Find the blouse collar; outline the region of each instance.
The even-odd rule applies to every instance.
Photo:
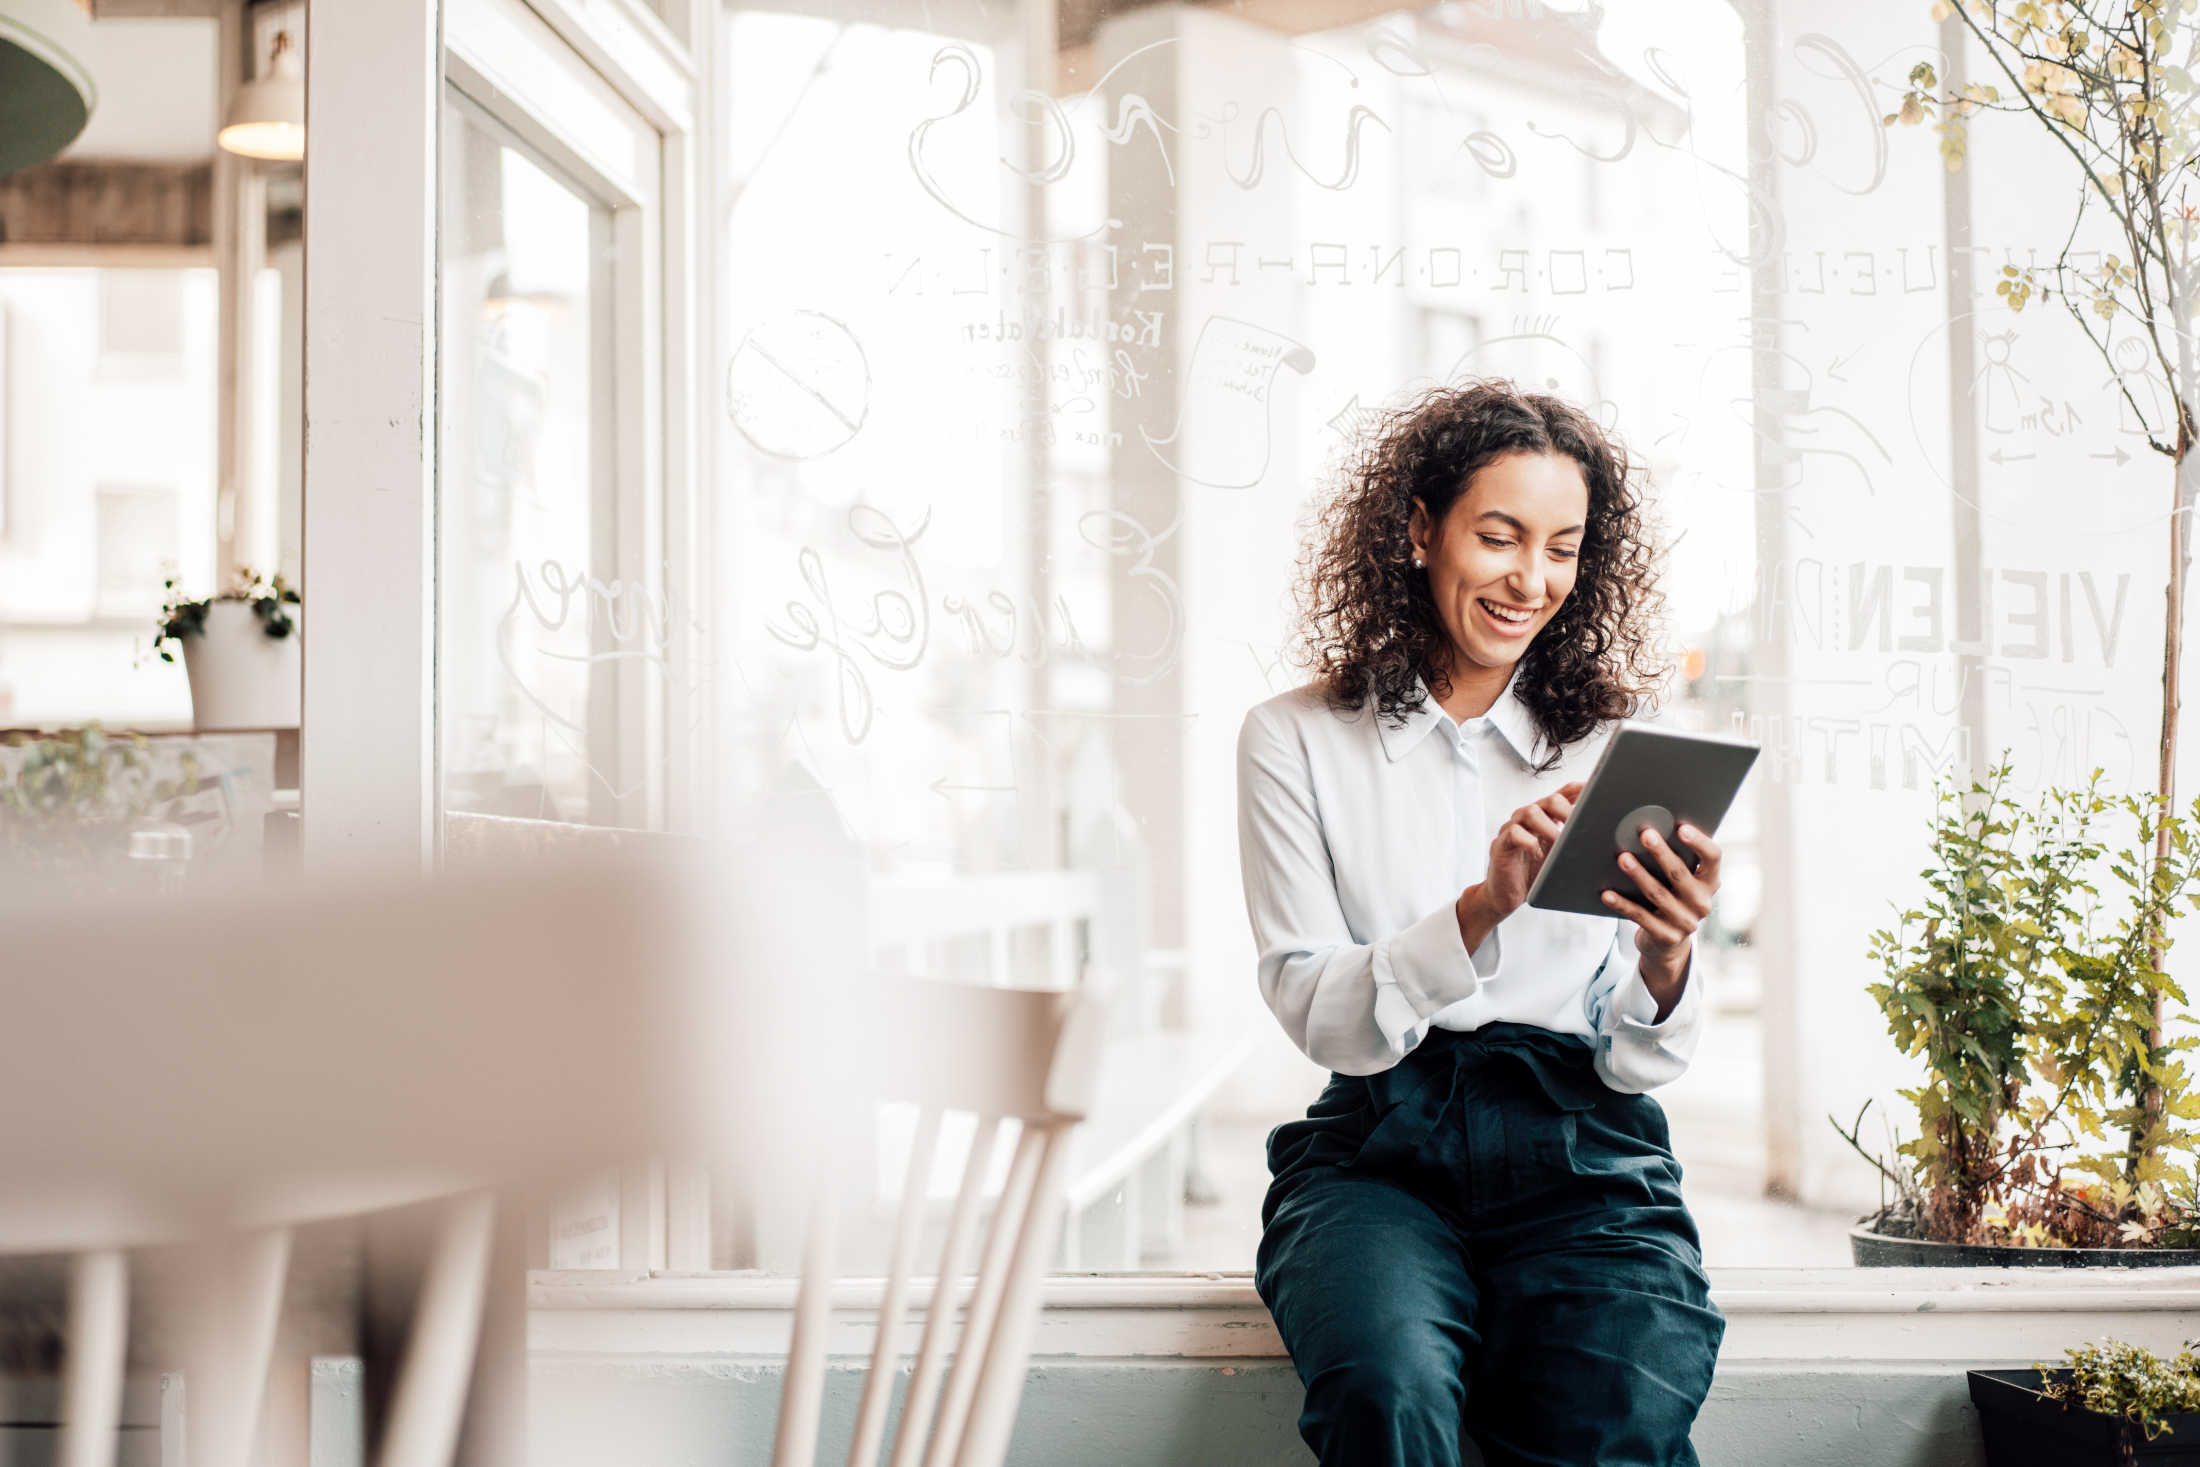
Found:
[[[1517,666],[1505,689],[1484,716],[1523,764],[1533,764],[1538,735],[1532,714],[1516,696]],[[1428,691],[1425,682],[1416,679],[1421,699],[1402,724],[1395,725],[1378,717],[1376,721],[1387,758],[1393,763],[1403,758],[1417,746],[1437,724],[1448,717]]]

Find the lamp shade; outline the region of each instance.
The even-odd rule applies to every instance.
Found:
[[[273,160],[300,160],[305,154],[305,102],[303,81],[298,72],[287,32],[277,34],[268,75],[243,83],[234,96],[216,140],[223,149],[244,156]]]
[[[93,75],[94,33],[88,9],[72,0],[0,0],[0,174],[8,174],[48,159],[82,133],[97,103],[97,90]]]

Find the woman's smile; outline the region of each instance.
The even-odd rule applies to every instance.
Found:
[[[1499,635],[1511,637],[1528,635],[1534,630],[1538,619],[1536,614],[1540,607],[1523,608],[1486,597],[1477,598],[1477,604],[1489,618]]]

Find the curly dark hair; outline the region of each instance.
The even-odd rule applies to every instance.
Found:
[[[1511,454],[1563,454],[1579,464],[1590,496],[1574,589],[1522,656],[1513,690],[1531,712],[1547,749],[1544,768],[1556,762],[1562,749],[1606,721],[1631,716],[1645,704],[1663,676],[1663,598],[1655,584],[1660,561],[1626,452],[1590,415],[1556,397],[1526,393],[1504,380],[1481,379],[1432,389],[1385,415],[1360,442],[1336,492],[1317,509],[1301,559],[1296,590],[1301,659],[1329,704],[1342,713],[1374,704],[1377,716],[1397,724],[1423,704],[1423,683],[1439,699],[1449,691],[1442,669],[1448,644],[1426,573],[1414,568],[1409,528],[1417,499],[1440,526],[1477,471]]]

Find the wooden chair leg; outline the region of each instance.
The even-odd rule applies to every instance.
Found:
[[[921,1114],[902,1188],[901,1206],[892,1245],[886,1289],[879,1311],[876,1339],[848,1459],[848,1467],[877,1467],[899,1358],[899,1342],[913,1264],[926,1213],[942,1111],[928,1106]]]
[[[1045,1137],[1040,1128],[1027,1123],[1022,1130],[1007,1182],[1001,1192],[980,1268],[978,1286],[965,1316],[953,1368],[944,1391],[936,1429],[924,1460],[926,1467],[951,1467],[962,1460],[962,1447],[987,1347],[996,1327],[1013,1254],[1022,1231],[1033,1179],[1045,1156]]]
[[[917,1467],[925,1450],[938,1400],[937,1385],[955,1328],[959,1296],[982,1203],[984,1185],[999,1134],[1000,1118],[986,1115],[977,1126],[941,1254],[916,1363],[905,1397],[890,1467]]]
[[[454,1198],[446,1207],[434,1238],[376,1467],[452,1467],[477,1349],[494,1240],[493,1194],[485,1191]]]
[[[1044,1148],[1003,1291],[997,1325],[990,1338],[956,1467],[1001,1467],[1017,1413],[1039,1311],[1039,1295],[1059,1228],[1072,1122],[1059,1122],[1047,1127]]]
[[[814,1467],[820,1423],[827,1333],[830,1321],[839,1210],[841,1167],[830,1155],[823,1161],[813,1200],[788,1359],[779,1408],[772,1467]]]
[[[190,1281],[183,1295],[187,1307],[185,1372],[188,1391],[185,1431],[190,1467],[249,1467],[260,1423],[288,1273],[292,1239],[289,1229],[278,1228],[191,1245]]]
[[[75,1254],[70,1265],[69,1314],[63,1384],[63,1424],[56,1461],[59,1467],[113,1467],[117,1445],[128,1334],[128,1273],[126,1257],[116,1250]]]
[[[526,1290],[527,1206],[515,1188],[500,1192],[493,1230],[494,1240],[470,1395],[457,1450],[458,1467],[529,1467]]]

